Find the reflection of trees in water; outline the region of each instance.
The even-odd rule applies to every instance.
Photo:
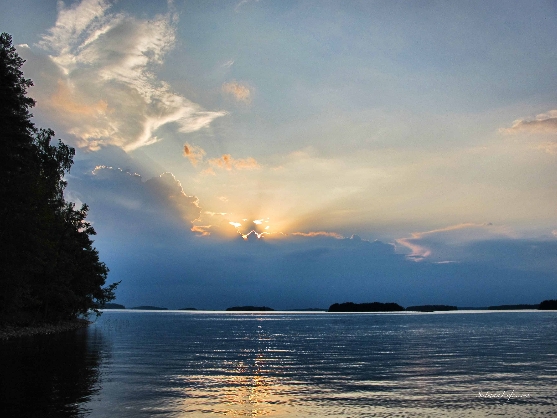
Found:
[[[16,417],[78,417],[85,412],[83,405],[100,389],[100,376],[101,354],[103,346],[101,334],[87,328],[75,331],[58,334],[17,339],[0,342],[0,408],[3,416]]]

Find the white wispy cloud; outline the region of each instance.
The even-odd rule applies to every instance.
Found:
[[[289,234],[294,236],[313,237],[330,237],[338,239],[343,239],[344,237],[343,236],[339,234],[334,232],[321,231],[318,231],[314,232],[294,232]]]
[[[52,27],[39,43],[43,48],[57,52],[57,62],[64,62],[64,68],[68,69],[75,60],[76,56],[75,50],[81,45],[82,48],[93,42],[102,34],[110,29],[110,19],[105,16],[105,12],[110,8],[110,2],[102,0],[85,0],[80,3],[76,4],[68,9],[62,1],[58,1],[58,17],[54,27]]]
[[[525,118],[515,120],[510,128],[503,129],[502,131],[506,133],[517,133],[521,132],[532,133],[542,133],[557,134],[557,110],[551,110],[546,113],[539,114],[534,118],[529,119]]]
[[[548,153],[553,154],[557,154],[557,110],[551,110],[547,112],[537,115],[533,118],[524,118],[515,120],[510,128],[503,128],[499,131],[505,134],[518,134],[541,135],[545,137],[549,135],[552,138],[534,144],[535,148],[543,150]]]
[[[62,125],[78,139],[78,146],[95,150],[104,145],[117,145],[128,151],[157,142],[156,130],[165,124],[176,123],[180,132],[186,133],[196,131],[208,126],[214,119],[227,114],[222,111],[208,111],[180,94],[175,93],[167,83],[157,78],[154,71],[164,60],[165,55],[174,47],[177,16],[173,11],[158,15],[150,20],[142,20],[123,13],[110,13],[111,2],[101,0],[85,0],[68,7],[60,1],[57,22],[43,37],[38,45],[50,54],[50,58],[58,67],[62,75],[58,81],[58,88],[46,105],[51,108]]]
[[[258,2],[260,0],[241,0],[235,7],[235,12],[238,12],[241,7],[249,3],[252,1]]]
[[[461,224],[452,225],[442,228],[421,232],[417,232],[411,233],[410,237],[396,239],[395,242],[411,251],[406,257],[411,260],[416,261],[421,261],[431,256],[433,252],[431,243],[426,242],[426,239],[432,236],[439,235],[444,237],[446,242],[449,233],[458,232],[458,241],[464,241],[477,238],[481,236],[492,235],[510,235],[509,231],[504,227],[497,227],[490,223],[459,223]],[[467,238],[463,231],[467,232],[469,236]]]

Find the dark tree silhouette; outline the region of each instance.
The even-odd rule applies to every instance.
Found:
[[[34,100],[26,96],[28,88],[34,84],[25,78],[21,69],[24,62],[13,47],[11,36],[3,32],[0,40],[0,323],[23,323],[69,319],[92,310],[98,313],[96,307],[114,299],[115,284],[104,287],[109,269],[100,261],[91,239],[96,232],[86,220],[88,208],[85,204],[79,209],[64,199],[65,180],[64,176],[71,168],[75,151],[60,140],[52,146],[54,132],[49,129],[37,129],[31,120],[30,108],[34,106]]]
[[[381,312],[398,311],[402,311],[405,309],[396,303],[382,303],[378,302],[366,303],[361,303],[345,302],[343,303],[335,303],[330,306],[328,312]]]
[[[541,302],[538,308],[540,310],[557,310],[557,300],[545,300]]]

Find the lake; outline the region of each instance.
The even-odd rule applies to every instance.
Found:
[[[107,311],[89,328],[57,335],[39,336],[0,342],[1,416],[19,417],[212,417],[387,417],[418,416],[428,417],[557,416],[557,312],[529,311],[463,311],[439,313],[376,313],[372,314],[292,313],[239,313],[180,311],[115,311]]]

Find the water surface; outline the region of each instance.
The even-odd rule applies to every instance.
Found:
[[[507,416],[555,416],[557,412],[557,313],[539,311],[367,314],[294,313],[242,313],[106,311],[98,321],[87,329],[68,334],[1,343],[2,367],[10,365],[2,378],[2,402],[11,401],[12,412],[20,404],[42,416],[143,417],[259,416],[278,417],[345,417],[446,416],[469,417]]]

